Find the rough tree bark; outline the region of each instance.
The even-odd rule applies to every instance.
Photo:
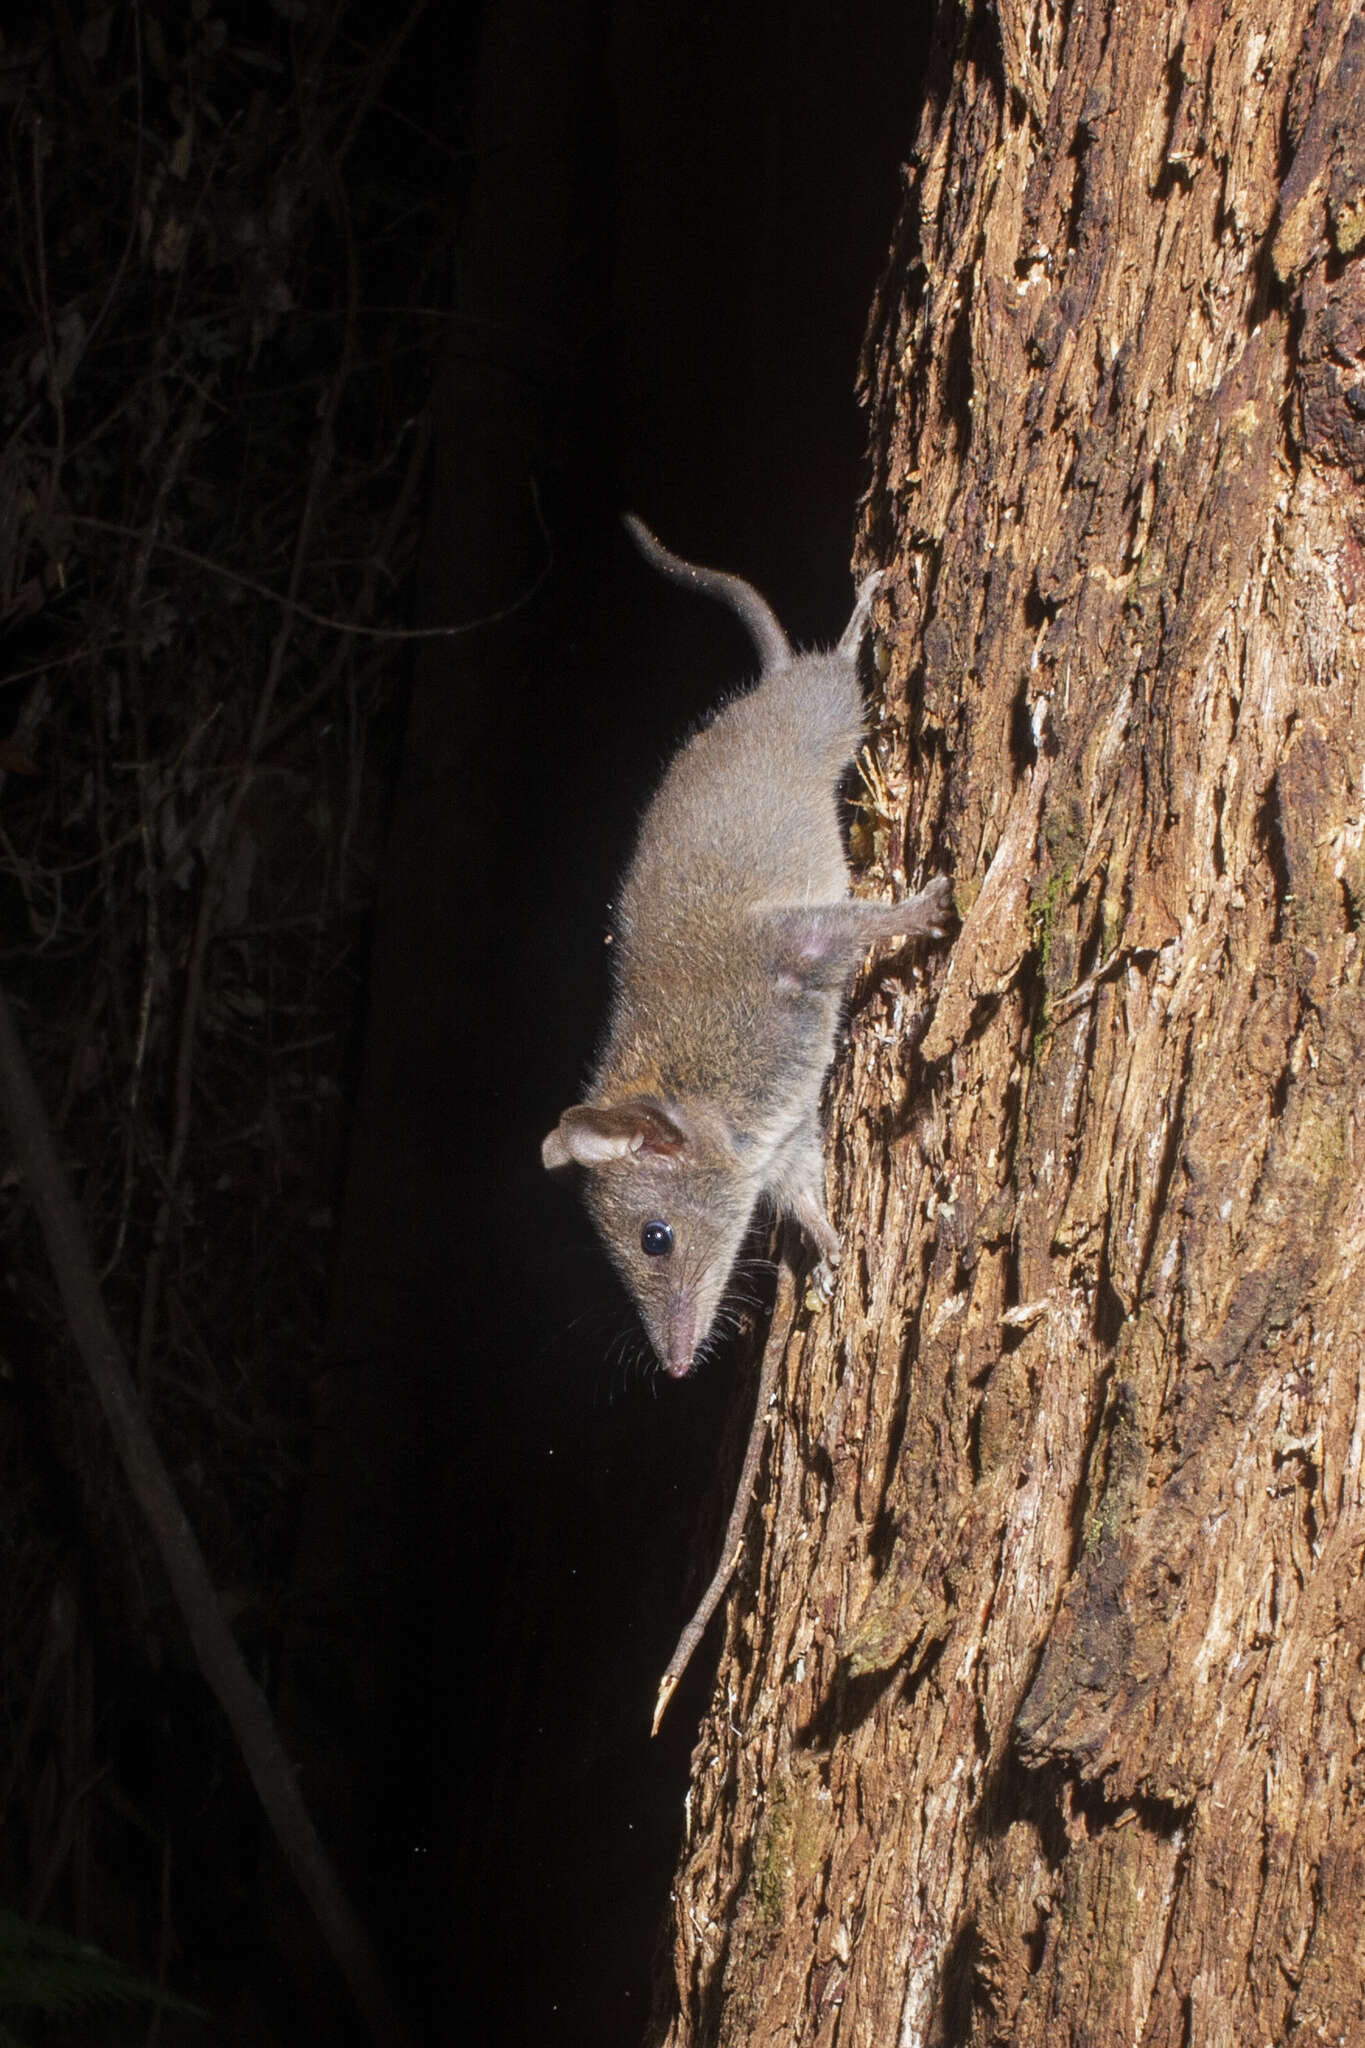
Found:
[[[832,1104],[832,1195],[846,1250],[832,1307],[797,1323],[710,1714],[695,1753],[661,2038],[684,2044],[1365,2043],[1365,1140],[1361,930],[1365,888],[1365,18],[1346,0],[968,4],[943,7],[907,203],[867,346],[874,466],[860,563],[890,562],[874,884],[952,867],[964,926],[948,959],[883,963],[858,986]]]

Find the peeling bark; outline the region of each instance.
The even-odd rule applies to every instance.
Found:
[[[1365,877],[1365,15],[1347,0],[1095,7],[998,2],[943,10],[907,203],[867,344],[874,463],[862,564],[890,563],[881,627],[888,644],[873,885],[952,869],[964,926],[948,961],[881,963],[857,988],[832,1107],[832,1191],[846,1250],[832,1307],[801,1320],[788,1350],[761,1492],[764,1525],[732,1593],[715,1701],[696,1748],[660,2040],[682,2044],[1249,2044],[1365,2041],[1365,1130],[1361,935]]]

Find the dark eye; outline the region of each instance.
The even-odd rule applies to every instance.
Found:
[[[673,1232],[669,1225],[661,1221],[647,1221],[642,1227],[640,1239],[642,1249],[649,1257],[663,1257],[668,1255],[673,1247]]]

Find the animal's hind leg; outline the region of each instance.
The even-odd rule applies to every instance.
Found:
[[[915,895],[893,904],[854,901],[849,904],[850,926],[856,926],[866,945],[884,937],[944,937],[953,911],[953,887],[949,876],[939,876]]]
[[[939,938],[945,936],[953,908],[952,884],[948,877],[939,877],[919,893],[897,904],[888,904],[847,898],[838,902],[797,909],[787,908],[764,913],[775,974],[779,986],[842,992],[865,950],[881,938]]]

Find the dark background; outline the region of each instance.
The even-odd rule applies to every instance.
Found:
[[[474,173],[459,225],[459,315],[439,370],[434,492],[423,576],[424,616],[457,623],[514,603],[549,564],[534,600],[497,627],[430,648],[419,661],[372,966],[369,1021],[335,1296],[339,1443],[353,1443],[354,1511],[338,1512],[348,1478],[337,1473],[310,1534],[320,1546],[363,1525],[362,1563],[387,1673],[401,1677],[363,1825],[397,1831],[382,1862],[421,1875],[422,1926],[405,1895],[387,1935],[408,1929],[414,1974],[431,1965],[432,2039],[613,2044],[640,2040],[679,1833],[690,1746],[715,1647],[709,1643],[653,1744],[647,1731],[658,1676],[711,1568],[752,1400],[752,1380],[724,1356],[683,1386],[657,1382],[567,1185],[541,1172],[538,1142],[579,1088],[602,1015],[606,908],[643,800],[687,723],[746,677],[747,642],[730,621],[651,578],[619,532],[619,511],[634,507],[675,550],[753,579],[797,642],[836,637],[850,609],[849,551],[863,472],[863,422],[853,391],[867,310],[891,241],[926,29],[922,10],[897,6],[536,5],[490,6],[473,77]]]
[[[608,907],[643,805],[688,726],[751,675],[753,651],[734,619],[648,571],[620,527],[632,508],[678,553],[749,577],[799,644],[835,639],[847,621],[865,425],[854,394],[865,324],[899,211],[931,15],[928,5],[556,0],[236,0],[222,7],[37,0],[13,10],[0,62],[0,674],[0,968],[149,1423],[319,1824],[421,2041],[635,2048],[667,1986],[667,1910],[693,1739],[715,1661],[714,1631],[651,1742],[657,1679],[714,1566],[752,1408],[754,1344],[741,1338],[681,1385],[660,1379],[566,1179],[543,1173],[539,1144],[587,1073],[605,1005]],[[359,2027],[261,1814],[96,1406],[25,1185],[0,1158],[0,2028],[56,2043],[350,2043]],[[32,1963],[36,1930],[91,1943],[141,1976],[127,2007],[104,2000],[89,1953],[65,1958],[74,2019],[41,2032],[9,1966]],[[211,2017],[149,2012],[158,1980],[197,1999]],[[454,629],[415,645],[391,637],[406,622]]]

